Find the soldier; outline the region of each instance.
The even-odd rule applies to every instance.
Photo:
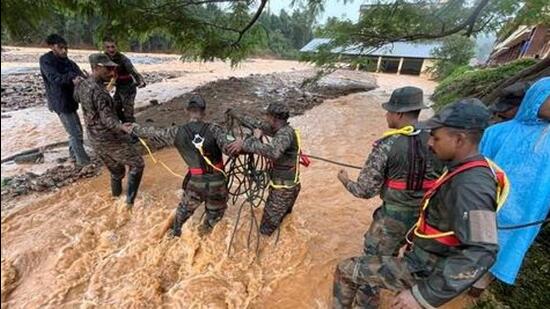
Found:
[[[209,233],[217,222],[222,218],[227,207],[228,194],[227,181],[224,170],[222,151],[228,143],[226,132],[220,127],[211,123],[204,122],[206,103],[201,96],[194,95],[187,104],[187,110],[190,115],[190,120],[187,124],[177,127],[164,128],[142,127],[136,124],[125,125],[128,131],[140,136],[152,138],[158,144],[169,146],[175,146],[189,168],[182,185],[183,195],[177,209],[171,232],[173,236],[180,237],[182,226],[200,205],[205,202],[206,215],[203,223],[198,230],[201,235]]]
[[[384,133],[382,138],[374,143],[372,151],[359,175],[357,182],[351,181],[344,169],[339,172],[338,177],[347,190],[356,197],[368,199],[380,194],[383,204],[374,212],[373,221],[364,237],[364,255],[397,255],[399,250],[405,243],[405,235],[415,222],[418,217],[420,205],[424,192],[432,186],[440,174],[441,165],[428,148],[427,143],[429,136],[429,132],[415,129],[420,111],[426,107],[423,103],[423,94],[421,89],[414,87],[404,87],[395,90],[388,102],[381,106],[387,111],[386,118],[388,126],[391,130]]]
[[[81,103],[85,122],[90,142],[99,158],[104,162],[111,174],[111,188],[113,196],[119,196],[122,192],[122,180],[126,174],[125,166],[129,165],[127,196],[126,201],[128,208],[133,205],[141,180],[144,166],[144,162],[141,156],[130,143],[129,135],[124,132],[122,124],[116,113],[113,100],[105,88],[105,84],[113,77],[117,64],[111,61],[104,53],[90,54],[89,59],[92,70],[92,75],[81,83],[75,92],[75,98]]]
[[[261,155],[273,161],[273,165],[270,174],[271,179],[269,193],[261,220],[260,233],[269,236],[279,227],[284,217],[291,212],[300,191],[299,170],[299,163],[300,149],[298,133],[289,125],[288,120],[290,114],[288,106],[282,103],[272,103],[267,107],[266,122],[230,109],[227,114],[237,119],[246,126],[255,128],[253,136],[249,137],[244,140],[238,140],[228,146],[229,152],[233,154],[242,151]],[[261,138],[263,134],[272,136],[270,143],[262,143]]]
[[[139,74],[128,57],[118,51],[116,43],[114,39],[106,37],[103,41],[105,53],[110,59],[118,65],[116,69],[116,90],[114,95],[114,99],[116,106],[116,111],[120,119],[124,122],[135,122],[134,111],[134,101],[137,93],[136,84],[138,89],[146,86],[143,76]]]
[[[379,301],[379,289],[384,288],[400,292],[394,300],[392,308],[432,308],[440,306],[454,298],[466,290],[494,264],[498,248],[495,211],[502,204],[506,196],[499,193],[507,191],[505,176],[500,169],[480,155],[478,151],[478,144],[484,129],[488,124],[490,116],[488,109],[477,99],[464,99],[449,105],[427,122],[426,127],[432,130],[428,144],[438,158],[446,163],[448,170],[441,176],[436,184],[425,194],[419,219],[414,229],[414,238],[411,245],[403,257],[365,255],[344,260],[337,266],[333,292],[335,308],[349,308],[354,305],[365,308],[377,308]],[[359,286],[367,286],[367,299],[354,299]]]

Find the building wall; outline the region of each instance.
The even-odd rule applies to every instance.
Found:
[[[434,64],[434,60],[432,59],[424,59],[421,70],[421,72],[420,76],[423,77],[431,79],[435,78],[434,77],[432,73],[428,72],[428,68],[432,67]]]

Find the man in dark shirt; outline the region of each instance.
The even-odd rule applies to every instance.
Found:
[[[120,119],[124,122],[135,122],[134,111],[134,103],[137,92],[137,88],[142,88],[146,86],[143,76],[137,72],[130,59],[120,52],[118,51],[116,43],[113,38],[106,37],[103,41],[103,45],[105,53],[110,59],[118,65],[116,69],[116,90],[113,98],[115,103],[117,113]]]
[[[39,60],[41,74],[44,81],[49,111],[56,112],[69,136],[69,151],[71,159],[76,161],[77,165],[81,166],[89,164],[90,160],[83,146],[83,139],[82,126],[77,112],[78,104],[73,97],[74,89],[83,79],[84,75],[78,66],[72,61],[67,58],[68,49],[66,40],[57,34],[52,34],[47,37],[46,41],[51,51],[41,56]]]
[[[502,171],[479,154],[478,144],[484,129],[489,124],[490,112],[478,99],[464,99],[449,105],[427,122],[425,127],[432,130],[428,144],[438,158],[447,164],[447,172],[442,175],[435,186],[425,194],[419,220],[414,228],[412,244],[403,257],[365,255],[344,260],[337,266],[333,291],[335,308],[349,308],[354,305],[366,308],[378,308],[380,287],[400,292],[393,301],[392,308],[431,308],[438,307],[456,297],[469,288],[488,270],[495,261],[498,249],[495,211],[506,197],[500,195],[504,187]],[[366,293],[369,297],[361,303],[354,302],[355,295],[359,286],[368,286]]]

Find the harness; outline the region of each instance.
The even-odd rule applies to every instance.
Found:
[[[210,173],[209,169],[217,171],[221,173],[226,177],[228,177],[223,169],[224,168],[223,159],[219,162],[213,163],[206,155],[203,148],[208,127],[208,124],[203,124],[198,133],[194,133],[189,127],[185,126],[184,130],[193,145],[197,155],[200,158],[199,163],[201,167],[189,167],[189,174],[194,175],[202,175]]]
[[[221,173],[226,177],[228,177],[223,169],[224,167],[223,161],[213,164],[209,158],[205,155],[203,150],[204,138],[199,134],[195,134],[192,140],[194,146],[203,160],[211,167],[215,170]],[[190,168],[189,171],[192,175],[201,175],[207,172],[204,168]]]
[[[308,156],[302,153],[301,146],[301,140],[299,130],[295,128],[294,132],[296,139],[297,147],[297,151],[296,162],[294,168],[295,172],[293,180],[287,183],[283,182],[282,184],[275,184],[271,179],[269,186],[275,189],[289,189],[294,187],[300,183],[299,176],[300,172],[299,169],[300,165],[305,165],[303,166],[308,167],[311,162]]]
[[[407,179],[406,181],[395,179],[386,179],[385,184],[386,187],[394,190],[406,190],[425,191],[430,189],[436,184],[436,180],[431,180],[423,179],[426,171],[426,164],[425,159],[418,155],[417,151],[420,147],[418,139],[414,138],[416,136],[422,131],[418,130],[415,130],[414,126],[409,125],[398,129],[393,129],[385,131],[382,136],[384,138],[395,135],[403,135],[413,137],[413,140],[409,140],[409,161],[411,162]]]
[[[496,200],[497,204],[496,210],[498,211],[504,203],[509,193],[509,182],[505,173],[493,162],[486,158],[483,160],[479,160],[468,162],[460,166],[455,170],[449,173],[447,171],[443,173],[432,188],[427,191],[423,197],[422,206],[419,218],[417,222],[413,227],[414,235],[420,238],[429,239],[433,239],[442,244],[451,247],[457,246],[461,244],[460,240],[456,237],[454,231],[449,231],[443,232],[432,226],[426,222],[426,213],[430,199],[444,184],[458,174],[467,170],[478,167],[485,167],[490,169],[494,177],[497,184]]]

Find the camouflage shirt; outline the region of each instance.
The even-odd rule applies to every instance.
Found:
[[[75,98],[81,105],[85,124],[91,143],[101,143],[110,142],[117,143],[128,139],[128,135],[121,130],[121,122],[118,117],[114,108],[114,103],[112,98],[105,88],[104,83],[91,76],[79,84],[75,92]]]
[[[411,137],[403,135],[391,135],[375,142],[373,148],[358,177],[357,181],[349,181],[346,185],[346,189],[356,197],[368,199],[380,194],[384,202],[401,206],[405,206],[418,207],[423,196],[424,190],[396,190],[386,187],[386,180],[396,180],[402,182],[406,182],[411,166],[409,155],[411,144]],[[443,166],[428,149],[427,144],[427,140],[430,135],[426,132],[420,132],[418,135],[419,159],[425,161],[425,167],[424,180],[436,180],[442,172]]]
[[[294,181],[297,173],[297,167],[296,165],[298,153],[298,143],[295,131],[288,123],[275,131],[268,123],[247,115],[240,114],[236,114],[235,117],[244,125],[250,128],[259,128],[267,135],[272,137],[269,142],[264,143],[259,139],[253,136],[246,138],[243,144],[243,150],[246,152],[259,154],[273,161],[273,166],[271,174],[272,181]]]
[[[134,123],[133,133],[141,137],[145,137],[154,141],[156,145],[163,146],[173,146],[180,126],[174,126],[167,128],[145,127]],[[220,149],[224,149],[224,148],[229,142],[227,138],[226,132],[221,126],[211,123],[209,125],[209,129],[213,134]]]
[[[143,76],[137,72],[131,61],[128,57],[118,51],[113,57],[108,55],[110,59],[114,62],[120,66],[117,69],[117,75],[120,77],[129,75],[133,77],[138,84],[144,81]],[[118,79],[117,84],[121,82]]]

